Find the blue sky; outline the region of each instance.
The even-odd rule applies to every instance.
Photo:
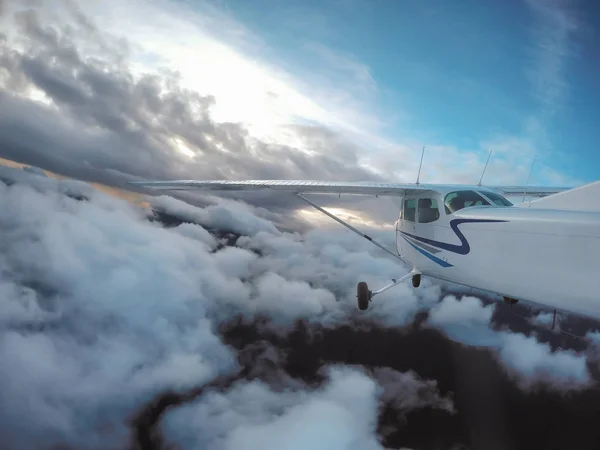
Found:
[[[600,64],[597,30],[591,24],[600,23],[598,2],[556,1],[493,1],[460,0],[396,1],[339,0],[330,2],[299,0],[224,0],[217,3],[264,40],[280,63],[292,69],[326,73],[323,62],[327,55],[323,51],[344,55],[366,68],[376,86],[375,93],[369,91],[369,107],[374,108],[385,121],[379,133],[392,140],[409,138],[417,142],[454,146],[458,148],[483,151],[481,143],[509,138],[527,142],[544,164],[573,179],[591,181],[600,178],[600,152],[596,148],[600,138],[600,129],[597,125],[600,109],[600,87],[597,75]],[[357,98],[364,93],[359,85]],[[522,158],[530,162],[531,154]]]

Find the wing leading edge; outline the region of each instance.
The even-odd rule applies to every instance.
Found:
[[[372,182],[335,182],[304,180],[174,180],[172,181],[150,181],[130,182],[130,184],[155,190],[198,190],[233,191],[267,189],[277,191],[296,193],[315,193],[373,195],[395,195],[402,196],[411,191],[435,190],[432,185],[403,184]]]
[[[556,187],[534,186],[486,186],[489,188],[497,191],[507,196],[522,196],[524,195],[534,197],[543,197],[566,191],[573,189],[573,187]]]
[[[486,187],[480,186],[431,184],[368,182],[349,182],[298,180],[169,180],[165,181],[140,181],[130,182],[131,185],[156,190],[192,190],[233,191],[267,189],[278,191],[296,193],[317,193],[371,195],[403,196],[426,191],[433,191],[443,193],[455,190],[466,189],[491,189],[507,195],[521,195],[525,192],[528,196],[541,197],[570,189],[566,188],[504,186],[492,186]]]

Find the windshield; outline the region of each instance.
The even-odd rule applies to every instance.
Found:
[[[481,192],[481,195],[482,194],[494,203],[495,205],[500,206],[513,206],[513,204],[508,200],[502,196],[496,193],[488,191]]]
[[[471,206],[490,205],[489,201],[476,192],[471,190],[464,190],[462,191],[457,191],[447,194],[444,200],[445,209],[448,214],[453,213],[461,209]]]

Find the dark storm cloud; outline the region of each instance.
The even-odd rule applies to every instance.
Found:
[[[72,21],[56,26],[46,23],[35,9],[15,14],[14,25],[25,44],[24,49],[17,50],[9,40],[0,46],[0,66],[8,75],[0,96],[0,156],[35,165],[73,177],[115,184],[134,178],[232,178],[377,179],[375,175],[359,167],[357,161],[357,148],[333,132],[318,126],[295,127],[295,132],[315,153],[310,155],[290,146],[270,144],[251,138],[241,124],[213,122],[210,110],[216,99],[181,88],[179,74],[167,70],[136,79],[128,68],[128,44],[100,31],[77,7],[71,4]],[[42,90],[57,107],[48,107],[27,99],[23,95],[31,87]],[[173,150],[172,138],[177,138],[196,154],[194,160]]]

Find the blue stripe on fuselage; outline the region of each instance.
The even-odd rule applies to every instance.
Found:
[[[443,267],[452,267],[453,265],[427,252],[414,244],[404,236],[402,237],[414,248],[418,251],[425,256]]]
[[[509,222],[505,220],[487,219],[455,219],[449,222],[451,228],[459,239],[461,243],[461,245],[452,244],[441,242],[400,231],[403,235],[411,237],[421,242],[435,246],[441,249],[462,255],[467,255],[470,251],[470,246],[462,232],[458,229],[458,225],[462,223],[490,223]]]

